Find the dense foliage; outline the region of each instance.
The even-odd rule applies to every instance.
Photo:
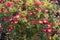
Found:
[[[5,34],[6,38],[6,39],[15,40],[59,40],[59,36],[60,36],[59,34],[60,30],[59,25],[60,27],[60,8],[58,7],[60,7],[58,3],[60,3],[56,0],[0,0],[0,32],[4,32],[6,35]]]

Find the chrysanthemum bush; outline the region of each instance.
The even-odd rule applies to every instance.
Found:
[[[0,0],[0,32],[3,32],[7,35],[5,36],[7,40],[8,39],[13,40],[11,39],[16,40],[59,40],[58,37],[59,39],[58,33],[59,35],[60,27],[59,29],[60,23],[60,18],[59,20],[60,16],[59,11],[57,11],[58,9],[57,4],[56,6],[57,0]]]

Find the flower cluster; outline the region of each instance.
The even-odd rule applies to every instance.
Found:
[[[59,18],[60,18],[60,16],[58,17],[58,15],[57,14],[59,14],[60,15],[58,11],[56,11],[57,9],[55,4],[57,0],[49,0],[48,2],[47,0],[40,1],[40,0],[30,0],[28,1],[28,0],[11,0],[9,1],[9,0],[0,0],[0,18],[1,20],[0,21],[1,21],[0,23],[1,23],[0,31],[4,30],[3,31],[6,30],[7,33],[12,33],[14,31],[14,32],[19,35],[20,34],[23,33],[23,35],[28,35],[29,32],[31,32],[33,34],[37,33],[38,34],[38,31],[39,29],[42,29],[43,32],[45,32],[45,33],[52,33],[56,31],[56,27],[58,27],[60,25],[59,23],[60,23],[60,21],[59,21],[60,19]],[[57,25],[54,24],[58,23]],[[33,31],[36,30],[37,32]],[[59,23],[57,21],[59,21]],[[2,26],[4,26],[3,28]],[[58,20],[55,20],[58,19]],[[34,28],[36,28],[34,29]],[[32,30],[30,31],[30,30]],[[57,16],[56,15],[57,15]],[[56,16],[56,17],[55,17]],[[12,34],[11,34],[12,35]],[[31,36],[31,35],[30,35]],[[33,35],[32,36],[33,36]]]

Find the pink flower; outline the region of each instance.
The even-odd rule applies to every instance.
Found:
[[[15,14],[17,15],[13,16],[13,18],[20,18],[21,15],[19,14]]]
[[[36,14],[36,11],[34,9],[33,14]]]
[[[43,21],[44,24],[47,24],[48,22],[45,18]]]
[[[37,22],[34,20],[31,21],[33,25],[34,24]]]
[[[52,28],[48,28],[47,31],[48,33],[52,33]]]
[[[38,24],[43,24],[43,21],[42,20],[38,20]]]
[[[29,11],[29,15],[32,15],[34,13],[30,12]]]
[[[8,32],[11,32],[13,30],[9,29],[8,28]]]
[[[50,28],[51,28],[53,24],[51,23],[49,23],[45,25],[49,26],[47,27]]]
[[[0,3],[2,3],[6,0],[0,0]]]
[[[18,20],[15,20],[14,23],[17,24],[18,24]]]
[[[7,7],[13,7],[14,5],[14,3],[9,1],[7,1],[6,4]]]
[[[35,0],[34,3],[35,6],[39,6],[39,3]]]
[[[56,31],[56,29],[52,28],[47,28],[47,32],[50,33],[52,33]]]
[[[48,13],[49,10],[45,8],[44,11],[44,12]]]
[[[9,20],[10,25],[11,24],[15,23],[14,22],[14,21],[11,17]]]

